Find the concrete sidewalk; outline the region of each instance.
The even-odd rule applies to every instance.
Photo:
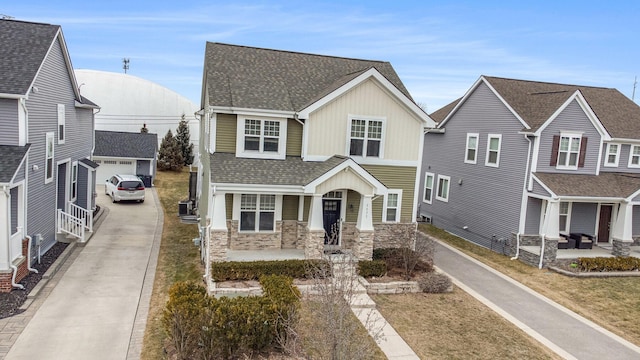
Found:
[[[559,355],[567,359],[640,359],[640,348],[552,301],[521,284],[455,249],[438,241],[435,256],[435,264],[453,279],[455,284],[485,304]]]
[[[58,280],[55,286],[34,314],[7,354],[6,359],[139,359],[155,270],[159,241],[162,230],[162,212],[155,189],[147,189],[147,200],[144,204],[130,203],[111,204],[99,187],[99,205],[109,203],[110,213],[86,246],[76,249],[78,253]]]

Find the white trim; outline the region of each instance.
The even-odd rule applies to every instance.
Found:
[[[245,158],[274,159],[280,159],[282,160],[286,158],[287,126],[287,119],[263,117],[255,117],[243,115],[238,115],[237,118],[236,145],[236,157]],[[259,137],[259,150],[245,150],[244,146],[245,144],[245,120],[254,120],[260,122],[260,134],[255,136]],[[274,122],[278,122],[278,151],[274,152],[264,151],[264,127],[266,121]]]
[[[70,191],[70,201],[74,203],[77,199],[78,191],[78,161],[73,161],[71,164],[70,179],[69,183]],[[75,183],[74,180],[74,168],[75,170]],[[75,187],[75,191],[74,190]],[[75,192],[75,196],[74,195]]]
[[[205,127],[209,127],[204,129],[208,132],[204,135],[208,137],[208,149],[210,149],[210,153],[216,153],[216,145],[217,123],[217,113],[209,114],[207,112],[205,120]],[[205,139],[205,143],[207,142]]]
[[[346,146],[344,154],[345,156],[349,156],[355,159],[359,162],[364,160],[373,159],[384,159],[384,148],[386,132],[386,124],[387,120],[386,117],[365,116],[348,114],[348,117],[346,142]],[[363,143],[362,148],[362,155],[351,155],[350,152],[351,134],[352,124],[354,120],[365,121],[365,132],[362,139]],[[378,156],[367,156],[366,153],[368,148],[369,136],[369,122],[381,122],[381,135]],[[371,139],[375,141],[379,139]]]
[[[583,132],[567,131],[561,131],[559,137],[558,148],[556,162],[556,169],[565,170],[577,170],[580,162],[580,152],[582,145]],[[570,165],[570,156],[573,152],[571,150],[571,146],[574,138],[578,138],[578,149],[576,155],[576,161],[575,165]],[[562,138],[569,138],[569,142],[568,147],[566,151],[561,151]],[[560,156],[561,152],[566,152],[566,159],[565,164],[560,164]]]
[[[44,179],[44,183],[47,184],[51,183],[56,176],[55,165],[55,132],[47,132],[45,135],[45,154]],[[47,173],[49,168],[49,159],[51,159],[51,177],[47,177]],[[50,158],[48,155],[48,151],[49,141],[51,141],[52,148]]]
[[[545,184],[536,176],[532,172],[531,176],[543,189],[549,193],[552,198],[557,198],[558,196]]]
[[[268,193],[272,194],[274,193],[288,195],[297,195],[304,194],[304,187],[295,185],[276,185],[254,184],[240,184],[218,183],[214,183],[210,186],[215,187],[216,191],[221,191],[227,193],[238,193],[251,194]]]
[[[363,165],[376,165],[387,166],[410,167],[416,167],[421,165],[420,161],[416,160],[406,160],[384,159],[370,157],[366,158],[358,157],[351,157],[352,159],[357,160],[357,163]],[[313,161],[311,162],[325,161],[333,156],[325,155],[311,155],[305,157],[303,161]]]
[[[21,99],[17,102],[18,110],[18,146],[25,146],[28,142],[28,110],[26,106],[25,99]]]
[[[60,144],[64,144],[66,139],[66,122],[65,105],[63,104],[57,104],[57,126],[56,131],[58,135],[57,138],[57,143]],[[62,130],[61,132],[61,128],[62,126]]]
[[[494,167],[499,167],[501,151],[502,135],[500,134],[488,134],[487,138],[486,155],[485,162],[485,166]],[[491,150],[490,148],[491,140],[493,139],[498,139],[498,147],[496,157],[496,162],[494,163],[489,162]]]
[[[385,195],[384,194],[382,217],[381,221],[387,223],[396,223],[400,221],[401,217],[402,195],[403,192],[402,189],[389,189]],[[393,194],[397,195],[396,216],[395,220],[389,221],[386,216],[388,207],[388,198],[389,194]]]
[[[387,191],[386,186],[365,170],[352,159],[349,158],[333,168],[303,187],[304,193],[311,194],[315,193],[316,187],[335,175],[339,172],[349,168],[357,175],[361,177],[366,182],[372,186],[375,195],[384,195]]]
[[[464,163],[472,164],[476,164],[477,162],[478,153],[479,141],[479,134],[477,133],[467,133],[465,147],[464,159]],[[475,151],[473,160],[469,160],[468,156],[469,152],[469,150],[473,150],[469,147],[469,139],[474,137],[476,141],[474,151]]]
[[[533,173],[537,172],[537,167],[539,159],[540,137],[536,136],[534,136],[533,141],[533,156],[531,160],[532,164],[531,165],[531,173]],[[527,188],[528,191],[532,191],[533,184],[532,179],[533,178],[529,177]]]
[[[434,173],[429,172],[425,172],[424,182],[423,187],[423,200],[422,198],[423,203],[432,204],[432,203],[434,196],[434,191],[436,187],[436,178]],[[427,178],[430,176],[432,178],[430,199],[428,200],[425,199],[427,184]]]
[[[233,210],[232,219],[238,221],[238,233],[273,233],[277,232],[277,221],[281,221],[282,213],[282,195],[270,193],[233,193]],[[254,231],[246,230],[241,230],[241,201],[242,195],[256,195],[256,201],[255,216]],[[274,216],[273,225],[273,230],[259,230],[260,223],[259,214],[262,212],[269,213],[273,212]],[[261,196],[274,196],[274,210],[261,210],[260,208]]]
[[[605,158],[604,165],[602,166],[609,167],[618,167],[619,163],[620,155],[622,144],[614,143],[612,143],[608,142],[606,148]],[[609,158],[611,155],[615,155],[615,161],[613,162],[609,162]],[[611,153],[611,148],[612,146],[616,146],[616,150],[615,154]]]
[[[581,108],[592,124],[598,132],[606,141],[610,141],[611,137],[595,114],[591,109],[587,102],[584,98],[579,90],[577,90],[535,131],[536,135],[540,135],[549,125],[553,121],[575,100]]]
[[[282,119],[294,118],[296,116],[296,112],[291,111],[270,110],[266,109],[240,108],[235,107],[215,106],[209,106],[209,111],[212,112],[217,113],[234,114],[247,116],[252,117],[276,117]]]
[[[422,133],[417,134],[419,141],[418,163],[416,167],[415,179],[414,184],[414,190],[412,202],[412,212],[411,221],[415,223],[418,216],[419,216],[418,212],[419,204],[419,196],[420,192],[421,180],[420,174],[422,173],[423,159],[424,152],[425,132],[420,132]]]
[[[559,217],[564,215],[565,216],[566,216],[565,228],[561,230],[559,226],[559,231],[568,233],[570,232],[571,218],[573,203],[574,202],[566,201],[560,201],[559,204]],[[561,205],[564,203],[568,204],[567,210],[567,214],[562,214],[561,211]]]
[[[634,150],[634,148],[638,148],[640,151],[640,144],[636,145],[637,144],[630,144],[629,154],[628,165],[629,168],[640,168],[640,154],[637,155],[638,159],[638,164],[632,164],[632,160],[634,156],[633,152]]]
[[[448,202],[450,195],[451,185],[450,176],[440,175],[440,173],[437,177],[436,196],[436,200],[442,201],[444,202]],[[446,197],[443,197],[439,196],[440,188],[440,179],[448,181],[447,182],[447,192]]]
[[[596,169],[595,175],[600,175],[602,157],[603,153],[603,149],[604,143],[603,137],[600,137],[599,143],[598,154]]]

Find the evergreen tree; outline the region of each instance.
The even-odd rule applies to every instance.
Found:
[[[193,161],[193,144],[190,143],[190,135],[189,130],[188,123],[185,118],[185,114],[182,114],[181,120],[179,123],[175,136],[181,150],[181,153],[184,161],[184,165],[191,165]]]
[[[158,161],[157,165],[159,170],[166,170],[179,171],[182,167],[184,162],[182,157],[182,153],[179,145],[176,139],[172,133],[170,129],[163,139],[160,147]]]

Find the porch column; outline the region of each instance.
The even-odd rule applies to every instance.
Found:
[[[360,206],[357,221],[356,227],[361,231],[373,231],[372,206],[372,195],[362,195],[360,198]]]
[[[551,199],[553,200],[548,200],[543,229],[543,234],[547,237],[553,239],[557,239],[560,237],[559,232],[559,199]]]
[[[312,200],[310,207],[309,217],[307,225],[308,229],[305,239],[305,258],[310,259],[317,259],[322,258],[324,247],[325,232],[323,222],[323,218],[322,195],[314,194]]]
[[[309,214],[308,226],[309,230],[316,231],[320,230],[324,230],[323,219],[322,196],[318,194],[314,194],[312,198],[311,206]]]
[[[211,229],[209,235],[209,259],[206,261],[225,261],[227,256],[228,242],[228,232],[226,218],[226,204],[225,193],[217,192],[211,198],[212,203],[211,208]]]
[[[212,220],[212,230],[220,230],[227,231],[226,206],[225,193],[216,192],[212,199],[213,203]]]
[[[632,229],[633,205],[628,202],[623,202],[619,205],[619,209],[615,220],[613,232],[613,255],[618,256],[629,256],[630,252],[630,247],[633,242],[632,233]]]
[[[10,260],[10,255],[7,250],[7,245],[10,241],[11,236],[10,231],[10,203],[9,190],[5,188],[6,189],[0,189],[0,270],[9,270]]]

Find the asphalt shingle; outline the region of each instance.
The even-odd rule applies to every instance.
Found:
[[[545,173],[539,172],[534,175],[558,196],[572,196],[595,197],[620,198],[627,198],[635,192],[640,190],[640,174],[624,173],[614,173],[602,172],[598,175],[575,174],[553,173]]]
[[[12,180],[14,176],[25,156],[30,146],[28,143],[27,145],[23,146],[0,145],[0,183],[8,183]]]
[[[154,158],[157,151],[157,135],[149,133],[122,132],[95,130],[95,149],[93,155],[96,156],[120,157],[139,158],[150,159]]]

